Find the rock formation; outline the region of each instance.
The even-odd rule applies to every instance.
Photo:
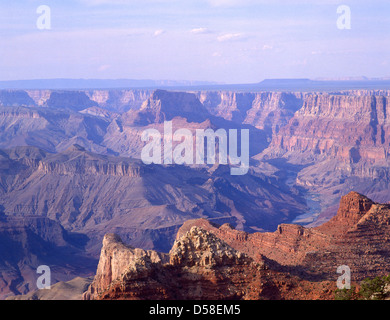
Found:
[[[189,228],[200,225],[205,229],[213,233],[233,247],[247,254],[255,259],[264,256],[278,263],[282,270],[303,274],[316,279],[333,279],[337,266],[347,265],[351,268],[352,278],[358,280],[390,272],[389,264],[390,260],[390,246],[388,242],[390,235],[389,219],[390,215],[390,206],[386,204],[379,204],[356,192],[352,192],[342,197],[337,215],[319,227],[307,228],[297,225],[281,224],[275,232],[257,233],[250,234],[232,229],[228,224],[217,228],[205,220],[199,220],[187,221],[179,231],[178,237]]]
[[[226,299],[275,299],[279,297],[280,291],[277,286],[281,284],[275,280],[273,272],[269,271],[264,261],[255,261],[248,256],[232,248],[211,233],[201,228],[193,227],[176,241],[169,254],[164,257],[158,256],[156,252],[148,253],[140,250],[136,255],[136,249],[124,246],[120,239],[113,235],[107,235],[104,240],[103,247],[96,276],[89,289],[84,295],[84,300],[97,299],[127,299],[131,300],[146,299],[190,300],[205,299],[217,300]],[[169,258],[169,262],[164,262],[164,258]]]
[[[273,299],[310,299],[317,297],[324,299],[332,299],[332,292],[336,289],[337,267],[343,265],[350,266],[353,281],[359,281],[365,278],[388,274],[390,270],[390,246],[388,240],[390,236],[390,205],[376,203],[354,191],[342,198],[337,215],[322,226],[308,229],[297,225],[280,225],[274,233],[248,233],[235,230],[226,224],[219,227],[203,219],[187,221],[179,231],[175,242],[168,255],[160,256],[155,252],[146,252],[125,246],[116,235],[106,235],[104,242],[97,273],[84,299]],[[309,286],[312,291],[307,293]]]
[[[287,153],[292,157],[298,153],[311,155],[311,157],[321,158],[321,156],[332,157],[357,163],[361,160],[380,162],[387,159],[389,151],[389,123],[388,118],[389,110],[389,97],[380,95],[328,94],[322,94],[316,95],[312,94],[305,97],[303,105],[283,129],[274,136],[270,148],[275,152]]]

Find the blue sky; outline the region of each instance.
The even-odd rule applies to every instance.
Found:
[[[156,79],[214,81],[228,83],[253,83],[268,78],[329,78],[365,76],[370,77],[390,76],[390,1],[385,1],[285,0],[129,0],[1,0],[0,5],[0,80],[56,78]],[[338,30],[336,23],[339,16],[336,11],[339,5],[348,5],[351,10],[351,30]],[[51,8],[51,30],[40,30],[35,26],[39,15],[36,11],[41,4]]]

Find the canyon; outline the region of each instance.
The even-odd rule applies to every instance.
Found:
[[[348,246],[348,241],[357,246],[360,240],[376,242],[379,237],[368,223],[387,210],[378,203],[390,203],[389,156],[390,142],[389,123],[389,90],[306,91],[263,91],[245,92],[237,90],[172,91],[147,89],[43,90],[0,90],[0,215],[5,222],[0,234],[4,241],[2,277],[0,299],[15,294],[25,294],[33,290],[36,266],[46,263],[44,257],[57,247],[71,250],[88,262],[80,275],[76,272],[70,255],[54,256],[52,265],[59,266],[55,281],[68,281],[77,276],[92,276],[95,272],[106,234],[115,234],[132,247],[168,254],[190,221],[197,221],[197,237],[216,237],[239,252],[248,255],[252,262],[239,260],[229,273],[234,274],[248,265],[255,272],[257,260],[263,257],[276,278],[267,279],[277,285],[277,277],[294,276],[294,283],[311,280],[314,266],[323,272],[312,276],[328,281],[334,270],[327,264],[316,264],[325,259],[325,248],[332,248],[331,260],[340,262],[346,254],[335,248],[345,244],[351,266],[367,264],[372,272],[356,272],[356,279],[384,269],[380,247],[359,247],[360,252]],[[172,121],[173,130],[186,127],[195,137],[196,129],[249,130],[249,171],[243,176],[230,176],[230,165],[145,165],[140,156],[146,142],[141,140],[142,131],[153,129],[163,132],[165,121]],[[340,217],[338,213],[349,202],[342,197],[348,194],[359,203],[370,203],[370,210],[376,210],[365,223]],[[25,238],[27,250],[13,256],[10,248],[20,240],[16,231],[33,235]],[[251,248],[222,236],[223,231],[262,247],[264,251],[251,252]],[[339,230],[341,222],[356,229],[347,232],[349,239],[337,238],[337,245],[330,230]],[[31,256],[33,239],[40,239],[42,256],[36,253]],[[250,286],[264,276],[263,270],[245,283]],[[61,228],[64,239],[57,239],[52,233]],[[181,268],[180,263],[167,267],[168,273]],[[162,283],[167,297],[177,297]],[[46,219],[33,228],[32,218]],[[386,238],[387,231],[382,225],[377,231]],[[161,262],[159,268],[145,271],[156,273],[166,266]],[[276,291],[264,298],[273,298],[282,294]],[[257,293],[249,292],[248,297],[261,297]],[[237,277],[237,293],[242,279]],[[360,200],[362,193],[371,200]],[[279,241],[286,246],[274,247]],[[334,223],[336,215],[340,223]],[[215,229],[214,224],[223,225]]]

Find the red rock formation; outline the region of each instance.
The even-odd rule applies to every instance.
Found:
[[[145,274],[145,275],[149,274],[146,266],[151,266],[152,264],[161,262],[167,260],[167,255],[153,251],[148,251],[133,248],[124,244],[118,235],[112,234],[107,234],[104,238],[99,262],[96,275],[93,282],[88,291],[84,296],[85,299],[89,299],[97,296],[108,288],[115,285],[119,279],[124,280],[124,275],[135,274],[136,279],[140,279]],[[148,283],[149,287],[152,283]]]
[[[390,205],[375,203],[366,197],[355,192],[342,197],[337,215],[323,225],[313,228],[305,228],[301,226],[284,224],[280,225],[274,233],[256,233],[250,234],[232,229],[227,225],[216,227],[204,220],[187,221],[179,232],[178,236],[185,230],[195,225],[200,226],[213,233],[228,243],[232,247],[245,253],[255,259],[264,256],[275,261],[281,266],[281,270],[298,270],[318,279],[335,279],[337,266],[348,265],[351,269],[352,279],[361,280],[367,277],[374,277],[380,274],[386,274],[390,272]]]
[[[269,149],[269,154],[283,154],[288,153],[292,158],[298,154],[307,153],[318,158],[322,156],[335,157],[339,159],[356,163],[362,159],[374,162],[382,162],[388,158],[390,137],[389,124],[389,97],[380,95],[361,95],[349,92],[348,94],[312,94],[306,96],[302,107],[279,132],[275,134]]]
[[[270,137],[274,133],[278,132],[280,128],[286,125],[289,119],[293,117],[295,111],[302,107],[304,95],[304,93],[274,92],[262,92],[252,93],[228,91],[203,91],[197,93],[199,100],[208,110],[212,114],[236,122],[249,124],[259,129],[265,130]]]
[[[390,273],[390,205],[375,203],[366,197],[355,192],[352,192],[342,198],[337,215],[321,226],[314,228],[306,228],[297,225],[281,224],[275,232],[249,234],[245,232],[235,230],[228,224],[217,226],[204,219],[186,221],[180,229],[169,255],[162,255],[152,251],[147,251],[126,247],[117,236],[107,235],[104,240],[97,275],[84,299],[311,299],[315,298],[330,299],[338,277],[337,266],[346,265],[351,269],[352,280],[359,281],[368,276],[372,277]],[[309,294],[303,294],[309,287],[313,291]]]
[[[176,299],[183,300],[210,299],[214,300],[229,299],[308,299],[312,298],[331,299],[335,284],[330,282],[310,283],[291,276],[276,272],[270,269],[266,261],[259,258],[255,261],[249,256],[234,249],[213,234],[199,227],[192,227],[187,231],[181,230],[182,236],[176,241],[169,254],[170,261],[166,263],[159,259],[153,259],[153,254],[156,258],[157,253],[145,254],[134,254],[134,249],[125,246],[118,237],[111,235],[106,236],[98,269],[94,280],[88,291],[84,295],[83,299],[128,299],[132,300],[145,299]],[[308,296],[303,294],[312,290]],[[206,222],[200,220],[200,225]]]
[[[105,237],[97,274],[88,292],[84,298],[101,299],[200,299],[206,298],[210,299],[235,298],[248,294],[244,288],[256,282],[260,283],[263,267],[244,254],[233,249],[210,233],[198,227],[193,227],[182,237],[176,241],[169,254],[170,263],[163,263],[157,253],[152,251],[149,255],[143,251],[136,255],[134,249],[125,246],[118,237],[109,234]],[[244,277],[244,270],[248,271],[248,278]],[[232,277],[227,277],[228,273]]]

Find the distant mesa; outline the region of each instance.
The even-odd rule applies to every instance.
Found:
[[[308,79],[304,78],[302,79],[266,79],[258,83],[247,83],[229,84],[210,81],[148,80],[124,79],[48,79],[20,80],[0,81],[0,89],[25,90],[88,90],[131,89],[139,89],[202,90],[253,90],[257,91],[266,89],[279,90],[281,89],[306,91],[309,90],[335,90],[358,89],[368,89],[370,88],[383,89],[389,88],[390,81],[390,77],[374,78],[363,77],[324,78]]]
[[[133,125],[145,125],[153,123],[161,123],[172,120],[175,117],[180,116],[186,119],[190,122],[202,122],[206,120],[211,116],[205,107],[200,102],[194,94],[183,92],[173,92],[162,90],[155,90],[150,97],[144,102],[139,111],[130,111],[128,118],[132,118]]]

